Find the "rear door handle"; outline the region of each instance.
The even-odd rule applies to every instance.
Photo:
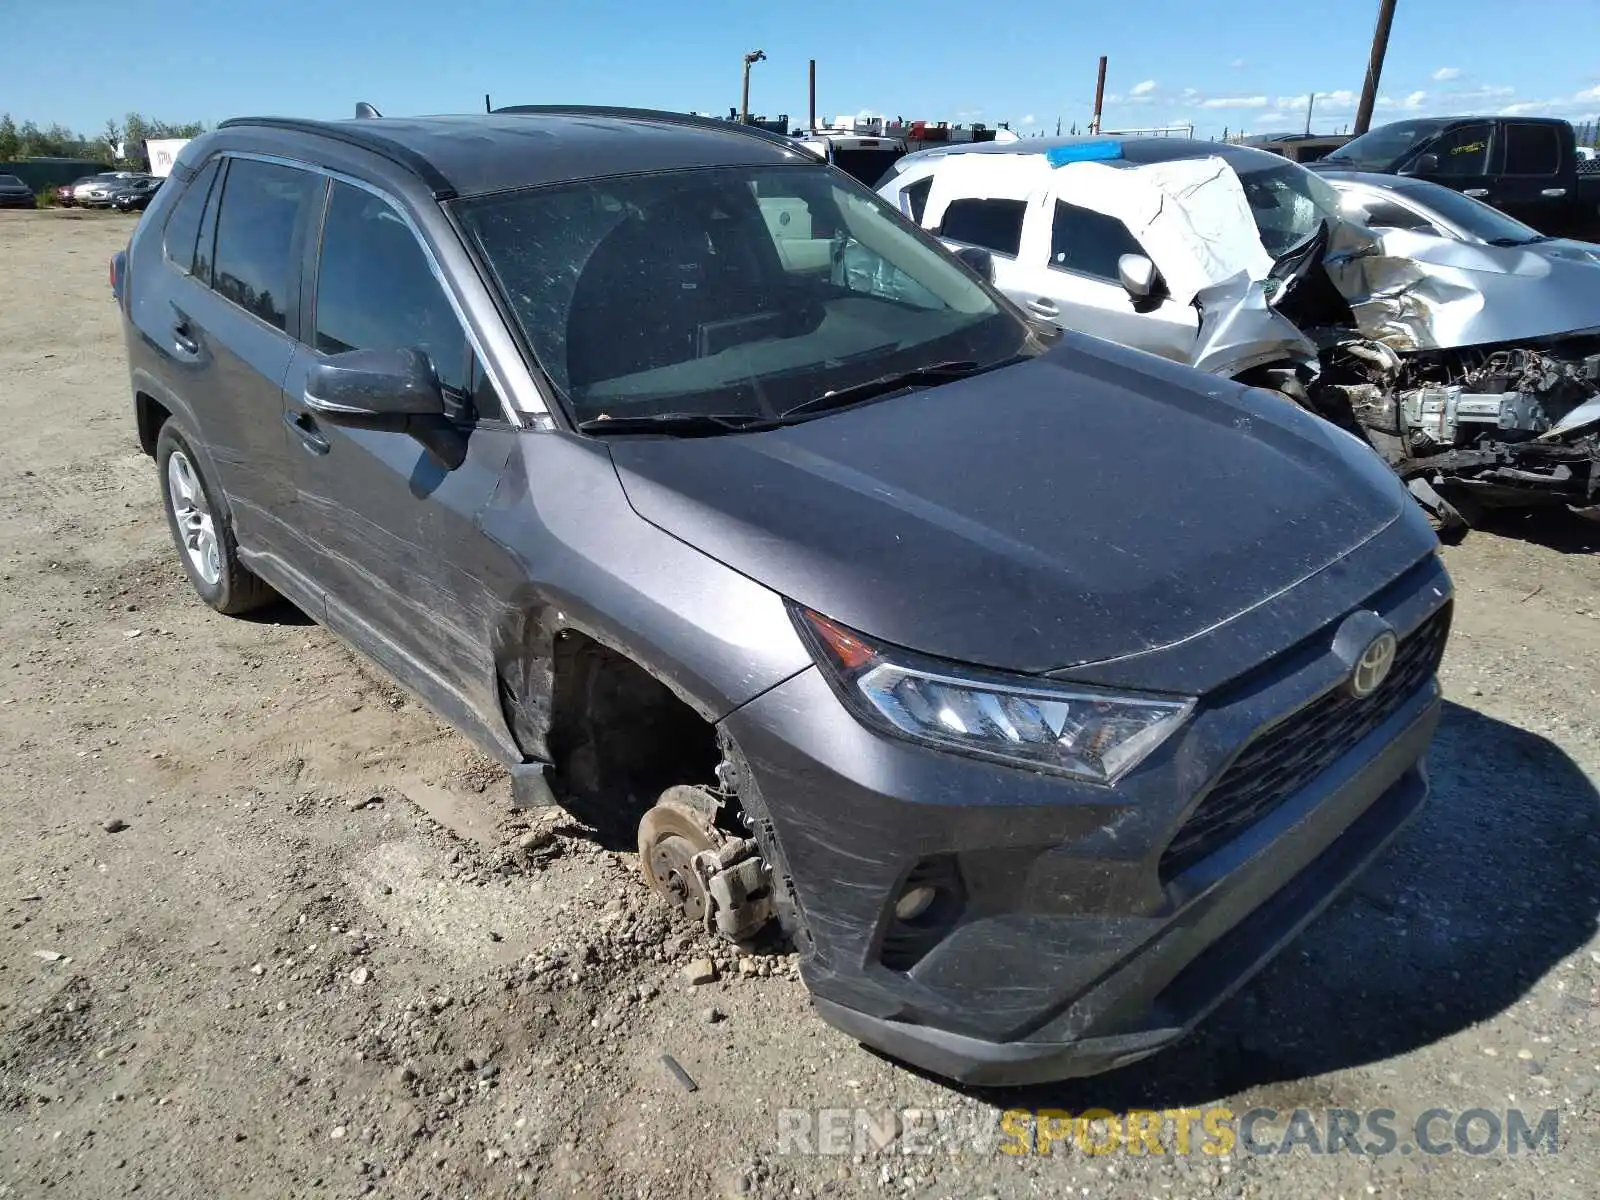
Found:
[[[1053,318],[1059,315],[1059,310],[1056,304],[1048,300],[1040,298],[1034,298],[1027,301],[1027,307],[1036,314],[1045,317]]]
[[[1468,188],[1463,190],[1463,194],[1469,197],[1482,199],[1490,195],[1489,189],[1485,188]]]
[[[1541,189],[1541,196],[1547,198],[1559,198],[1564,197],[1567,193],[1567,189],[1563,187]]]
[[[327,454],[331,448],[330,444],[317,428],[314,419],[306,412],[287,412],[284,417],[285,424],[294,432],[308,452],[320,455]]]
[[[190,355],[197,355],[201,352],[199,342],[194,338],[187,318],[180,318],[173,323],[172,330],[173,344],[180,352]]]

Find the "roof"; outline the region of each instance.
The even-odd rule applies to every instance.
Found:
[[[1181,138],[1153,137],[1125,137],[1109,135],[1022,139],[1012,142],[960,143],[921,150],[901,160],[904,165],[952,154],[986,154],[1043,155],[1053,148],[1107,142],[1119,143],[1123,152],[1120,160],[1111,160],[1109,166],[1118,161],[1134,165],[1210,156],[1221,157],[1240,171],[1281,168],[1287,160],[1270,152],[1228,143]]]
[[[261,128],[312,137],[326,137],[365,149],[396,162],[418,174],[440,199],[525,187],[564,183],[614,174],[729,165],[761,165],[809,161],[811,157],[778,136],[735,123],[648,110],[532,107],[477,114],[316,121],[291,118],[247,117],[223,122],[221,129]]]

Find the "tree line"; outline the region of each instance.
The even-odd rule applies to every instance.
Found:
[[[110,119],[99,136],[84,136],[56,122],[44,128],[32,121],[16,122],[9,113],[0,113],[0,163],[36,157],[80,158],[138,169],[148,169],[144,144],[147,139],[186,138],[197,136],[206,129],[202,122],[173,123],[153,119],[132,111],[121,121]]]

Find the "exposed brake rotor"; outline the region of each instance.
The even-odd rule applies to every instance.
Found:
[[[711,932],[735,941],[749,940],[771,917],[773,912],[767,870],[754,840],[730,835],[714,824],[721,801],[703,788],[681,785],[667,789],[639,823],[639,861],[647,882],[665,901]]]

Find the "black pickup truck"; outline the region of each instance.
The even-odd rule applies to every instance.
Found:
[[[1586,161],[1577,155],[1574,131],[1568,121],[1529,117],[1451,117],[1408,120],[1384,125],[1352,140],[1317,162],[1307,164],[1311,169],[1352,170],[1412,176],[1432,181],[1488,203],[1548,235],[1600,241],[1600,162]]]

